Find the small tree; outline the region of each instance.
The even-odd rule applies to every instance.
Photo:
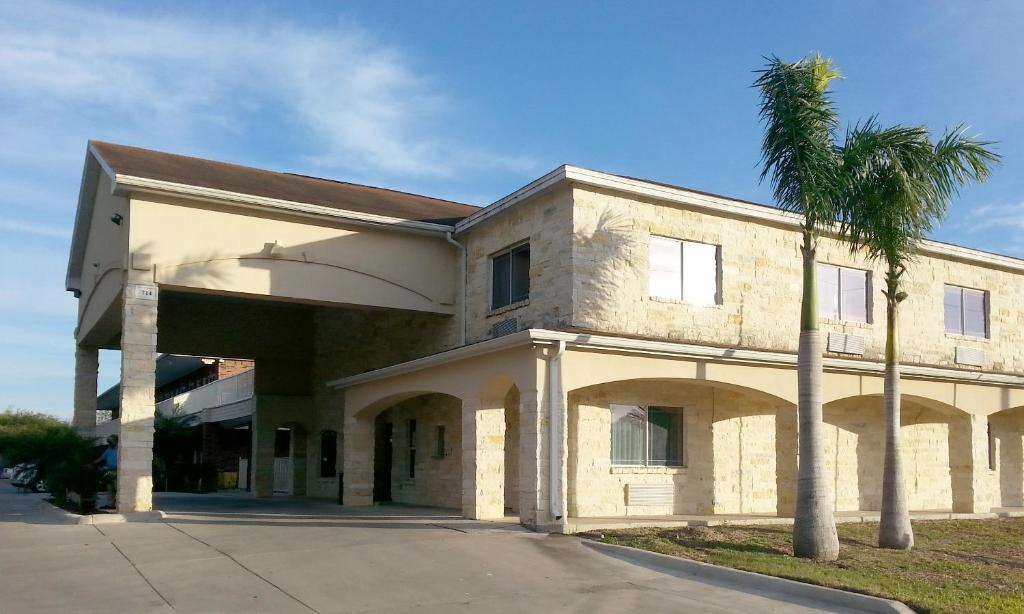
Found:
[[[821,389],[823,352],[819,333],[816,273],[816,248],[820,231],[834,223],[837,217],[837,192],[839,188],[839,167],[835,137],[839,118],[830,96],[829,85],[840,75],[829,60],[815,54],[792,64],[772,57],[754,84],[761,92],[760,116],[765,126],[762,148],[762,181],[770,176],[776,202],[782,208],[802,215],[803,290],[801,307],[798,361],[799,466],[793,535],[794,553],[799,557],[826,560],[837,559],[839,551],[830,487],[825,475]]]
[[[945,214],[951,199],[965,183],[986,180],[990,166],[999,158],[987,148],[988,143],[965,136],[961,128],[947,132],[934,145],[925,127],[898,127],[881,129],[873,119],[853,129],[848,135],[842,153],[845,183],[843,209],[843,233],[852,243],[853,249],[863,248],[871,259],[882,261],[886,265],[885,285],[887,337],[885,352],[884,404],[885,410],[885,445],[882,504],[878,541],[882,548],[911,549],[914,541],[903,481],[900,442],[900,389],[898,319],[898,307],[907,297],[903,282],[909,264],[915,256],[919,242]]]

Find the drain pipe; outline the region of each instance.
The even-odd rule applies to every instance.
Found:
[[[548,361],[547,386],[549,414],[549,510],[553,520],[561,520],[563,516],[561,491],[562,463],[562,425],[565,415],[565,408],[563,404],[561,357],[565,350],[566,344],[564,340],[559,340],[554,351]]]
[[[458,347],[466,345],[466,333],[467,329],[466,314],[466,286],[467,264],[467,255],[465,246],[454,240],[452,231],[449,231],[444,234],[447,242],[455,246],[460,255],[459,259],[458,288],[458,316],[459,320],[458,335]]]

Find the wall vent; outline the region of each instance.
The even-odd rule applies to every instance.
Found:
[[[629,506],[642,505],[673,505],[675,488],[673,484],[637,484],[629,483],[626,487],[626,503]]]
[[[982,349],[958,346],[955,349],[955,363],[963,365],[983,367],[985,363],[985,353]]]
[[[827,351],[837,353],[860,355],[864,355],[866,342],[864,336],[832,332],[828,332]]]
[[[495,323],[492,327],[491,333],[494,338],[512,334],[518,331],[518,322],[517,318],[511,318]]]

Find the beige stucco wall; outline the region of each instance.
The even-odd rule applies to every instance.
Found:
[[[466,245],[467,268],[467,339],[469,343],[491,337],[491,327],[501,321],[516,317],[519,330],[530,328],[555,328],[568,325],[571,318],[572,288],[569,282],[572,276],[572,191],[564,186],[520,203],[479,224],[459,238]],[[497,310],[490,310],[490,256],[494,253],[528,239],[531,245],[530,264],[530,295],[527,301]]]
[[[129,246],[135,267],[144,255],[154,269],[153,281],[164,286],[342,304],[384,307],[454,314],[456,279],[456,250],[439,235],[427,236],[345,224],[186,200],[139,195],[131,199],[131,237]],[[276,242],[280,251],[272,257],[264,245]]]
[[[994,453],[997,477],[995,485],[998,491],[995,504],[1002,507],[1024,507],[1024,408],[999,413],[991,417],[992,444],[995,448]]]
[[[81,280],[81,296],[78,302],[79,314],[79,338],[86,337],[112,304],[120,298],[124,280],[124,270],[128,247],[129,219],[129,206],[126,197],[111,195],[111,183],[108,176],[101,172],[98,179],[92,218],[89,222],[89,236],[84,253]],[[124,218],[119,226],[110,220],[117,213]]]
[[[742,347],[796,351],[801,284],[799,237],[795,229],[695,210],[676,205],[593,188],[576,187],[573,193],[573,325],[588,329]],[[954,367],[954,347],[958,345],[986,350],[986,370],[1024,373],[1024,313],[1024,275],[935,257],[922,257],[906,274],[907,299],[902,308],[902,346],[904,362]],[[651,234],[720,245],[721,252],[722,305],[698,306],[648,297],[648,242]],[[869,324],[824,322],[823,331],[847,332],[867,337],[866,359],[880,360],[884,349],[885,315],[881,290],[884,277],[882,269],[849,252],[845,244],[823,238],[817,254],[820,262],[871,270],[873,308]],[[943,331],[943,283],[989,290],[991,339],[950,336]]]

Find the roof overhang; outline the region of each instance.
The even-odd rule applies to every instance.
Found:
[[[682,205],[691,208],[792,228],[799,228],[803,220],[802,216],[767,205],[753,203],[701,192],[611,174],[568,165],[564,165],[456,223],[454,233],[461,233],[511,207],[520,202],[563,184],[574,184],[617,191],[628,194]],[[923,254],[962,261],[1024,273],[1024,260],[1012,257],[925,239],[919,246],[919,252]]]
[[[328,207],[308,203],[278,199],[116,173],[91,142],[87,148],[76,213],[66,278],[66,290],[76,291],[80,290],[82,270],[100,172],[106,173],[110,180],[113,194],[123,196],[139,193],[176,197],[265,211],[287,212],[293,215],[360,226],[368,226],[398,231],[439,236],[449,233],[454,229],[450,225],[391,217]]]
[[[517,333],[453,349],[403,363],[326,382],[326,386],[336,389],[342,389],[365,383],[415,372],[427,368],[518,347],[530,345],[543,346],[564,342],[568,349],[610,351],[638,355],[675,357],[685,359],[797,368],[797,354],[793,353],[706,346],[692,344],[540,329],[528,329]],[[992,385],[1004,385],[1024,387],[1024,376],[1000,373],[978,372],[928,366],[900,365],[901,374],[909,378]],[[826,371],[873,375],[884,375],[886,365],[882,362],[836,358],[823,358],[823,366]]]

